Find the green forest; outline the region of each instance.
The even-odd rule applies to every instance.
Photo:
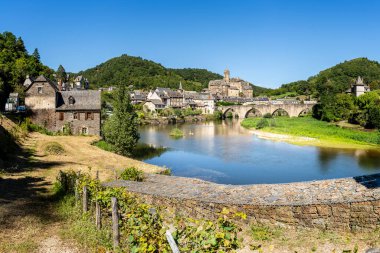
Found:
[[[130,56],[125,54],[121,56],[113,58],[97,66],[77,73],[86,77],[93,88],[113,86],[121,84],[132,85],[134,89],[152,89],[158,87],[178,88],[180,81],[184,89],[200,91],[208,85],[204,84],[213,79],[221,76],[203,69],[177,69],[175,70],[166,68],[159,64],[152,61],[143,59],[139,57]]]
[[[121,84],[133,85],[134,89],[143,89],[147,90],[161,87],[178,88],[181,81],[184,90],[191,90],[200,91],[208,86],[209,81],[224,78],[219,74],[214,73],[205,69],[191,68],[178,69],[166,68],[160,64],[138,57],[130,56],[125,54],[121,56],[113,58],[97,66],[78,73],[79,74],[85,76],[93,87],[106,87]],[[256,95],[264,93],[270,89],[252,85],[254,94]]]
[[[297,81],[282,85],[279,88],[271,90],[265,93],[270,96],[280,95],[282,94],[291,93],[295,96],[301,95],[305,95],[317,98],[327,93],[332,93],[334,94],[346,91],[355,80],[359,76],[363,77],[365,83],[369,85],[372,90],[380,89],[380,64],[376,61],[372,61],[366,58],[357,58],[336,65],[320,72],[316,75],[310,77],[306,80]]]

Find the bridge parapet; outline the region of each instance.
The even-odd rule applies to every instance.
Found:
[[[290,117],[297,117],[303,113],[310,112],[317,102],[315,101],[303,101],[298,102],[292,101],[293,102],[283,101],[256,101],[249,104],[240,105],[222,106],[217,107],[216,109],[222,111],[224,117],[230,111],[234,117],[236,116],[240,118],[246,118],[250,112],[254,111],[258,114],[262,116],[265,114],[269,113],[273,115],[275,112],[281,109],[287,112]]]

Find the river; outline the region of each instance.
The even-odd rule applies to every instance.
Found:
[[[155,126],[149,125],[140,127],[140,142],[157,146],[168,147],[166,151],[154,157],[146,158],[145,162],[170,168],[173,175],[198,178],[209,181],[226,184],[284,183],[356,176],[376,173],[380,173],[380,151],[366,150],[322,148],[310,146],[299,146],[281,142],[261,139],[252,134],[249,130],[242,128],[237,120],[198,123],[177,125],[184,133],[184,137],[176,139],[169,136],[170,131],[177,126],[171,125]]]

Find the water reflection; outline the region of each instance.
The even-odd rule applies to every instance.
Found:
[[[169,147],[170,149],[159,156],[151,157],[144,160],[150,163],[170,167],[175,175],[199,178],[220,183],[237,184],[266,183],[278,183],[352,176],[380,172],[380,152],[372,150],[345,150],[324,148],[296,146],[281,142],[260,139],[252,135],[249,130],[240,127],[240,122],[235,120],[217,122],[211,122],[190,124],[162,126],[144,126],[140,128],[141,142],[158,146]],[[170,138],[169,133],[175,127],[181,128],[185,137],[178,139]]]

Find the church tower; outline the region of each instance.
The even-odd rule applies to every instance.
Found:
[[[224,81],[229,82],[230,82],[230,73],[229,69],[226,69],[224,72]]]

